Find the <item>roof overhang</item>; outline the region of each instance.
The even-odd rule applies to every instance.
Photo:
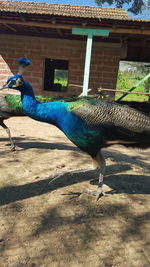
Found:
[[[80,28],[103,29],[109,30],[109,37],[102,36],[104,37],[95,36],[94,39],[96,41],[118,43],[128,46],[127,60],[142,61],[150,62],[150,55],[149,51],[150,47],[150,20],[133,20],[128,18],[120,19],[111,18],[79,17],[70,16],[53,14],[40,14],[23,12],[5,11],[0,11],[0,34],[10,34],[31,36],[35,36],[51,38],[61,38],[68,39],[85,40],[86,37],[77,35],[72,35],[72,28],[76,27]]]

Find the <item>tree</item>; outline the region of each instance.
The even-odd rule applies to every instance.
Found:
[[[145,9],[149,9],[150,7],[150,0],[145,1],[143,0],[95,0],[95,3],[99,6],[103,5],[104,3],[108,3],[109,5],[113,5],[118,8],[122,8],[125,4],[128,5],[129,5],[128,11],[133,13],[137,15],[138,14],[142,12],[144,8]]]

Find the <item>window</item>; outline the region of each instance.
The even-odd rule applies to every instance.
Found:
[[[120,61],[118,76],[117,85],[117,90],[120,90],[129,91],[131,88],[133,92],[139,92],[148,93],[150,88],[150,78],[146,78],[145,82],[141,82],[145,76],[146,77],[150,72],[150,64],[145,62],[127,61]],[[149,99],[148,95],[144,95],[128,94],[120,100],[127,101],[138,101],[140,102],[145,101],[149,101]],[[125,94],[122,93],[116,93],[116,100],[117,100]]]
[[[67,90],[68,82],[68,61],[64,60],[48,59],[46,59],[45,62],[45,69],[44,86],[44,90],[49,91],[64,92]]]

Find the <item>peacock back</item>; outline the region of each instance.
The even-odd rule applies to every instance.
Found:
[[[137,110],[126,105],[122,105],[114,102],[110,102],[99,100],[93,100],[91,101],[82,101],[71,103],[70,104],[70,111],[74,114],[78,116],[83,120],[89,125],[94,126],[102,124],[110,124],[115,126],[122,127],[125,129],[135,132],[139,133],[145,131],[146,131],[150,132],[150,116],[144,114],[144,113]]]

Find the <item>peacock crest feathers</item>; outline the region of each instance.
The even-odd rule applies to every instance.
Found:
[[[28,59],[24,57],[22,57],[18,59],[18,61],[19,65],[23,67],[27,67],[27,66],[31,65],[31,61]]]

